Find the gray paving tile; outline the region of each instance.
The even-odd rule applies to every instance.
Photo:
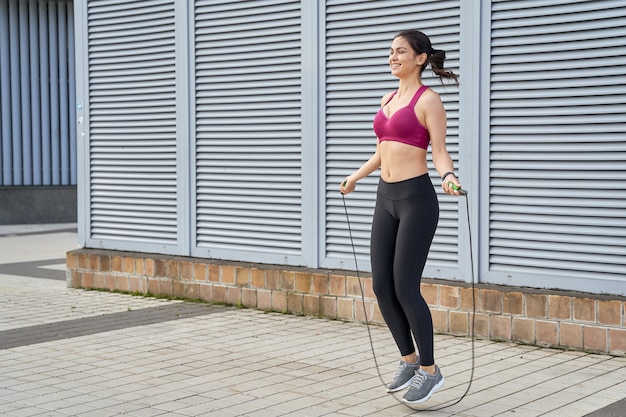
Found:
[[[66,288],[64,282],[19,275],[20,267],[7,274],[0,274],[0,414],[15,416],[108,416],[122,414],[132,416],[300,416],[410,416],[414,415],[474,417],[517,416],[581,417],[592,412],[592,417],[611,417],[625,408],[622,400],[626,391],[626,359],[480,340],[475,341],[475,371],[471,391],[459,404],[450,405],[465,392],[471,374],[471,342],[466,338],[436,335],[436,354],[447,384],[417,412],[398,402],[401,395],[387,395],[374,364],[365,326],[359,324],[236,309]],[[385,326],[370,327],[382,379],[390,378],[397,362],[397,351]],[[15,263],[22,262],[24,275],[31,275],[25,264],[38,269],[48,261],[15,253]],[[67,232],[46,234],[42,244],[66,237]],[[12,237],[32,246],[36,235]],[[59,254],[49,249],[42,251],[48,259],[60,259]],[[5,242],[0,232],[0,249],[11,247]]]

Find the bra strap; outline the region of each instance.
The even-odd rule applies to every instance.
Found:
[[[412,109],[414,107],[421,96],[429,87],[425,85],[422,85],[417,91],[411,101],[409,105]]]
[[[381,108],[386,106],[393,98],[396,95],[397,91],[397,90],[393,92],[392,93],[389,98],[383,105]]]

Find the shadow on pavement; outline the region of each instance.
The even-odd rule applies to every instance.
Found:
[[[49,279],[58,280],[66,280],[66,270],[58,270],[45,268],[45,266],[50,265],[65,264],[66,260],[64,257],[59,259],[43,260],[38,261],[18,262],[14,263],[0,264],[0,274],[13,275],[28,277]]]
[[[90,335],[129,328],[206,315],[217,312],[219,308],[197,303],[179,302],[155,307],[96,316],[14,329],[0,331],[0,349],[6,349]]]

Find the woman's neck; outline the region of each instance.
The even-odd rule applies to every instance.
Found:
[[[400,79],[398,89],[396,95],[400,97],[408,94],[412,96],[419,88],[423,85],[420,77],[414,78],[413,77],[409,79]]]

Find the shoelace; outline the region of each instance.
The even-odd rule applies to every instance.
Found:
[[[414,388],[419,389],[422,384],[424,383],[427,378],[427,375],[421,374],[420,372],[416,371],[416,373],[411,383],[411,388]]]
[[[409,365],[402,361],[401,362],[398,367],[397,366],[396,373],[394,379],[401,375],[401,374],[406,367]]]

